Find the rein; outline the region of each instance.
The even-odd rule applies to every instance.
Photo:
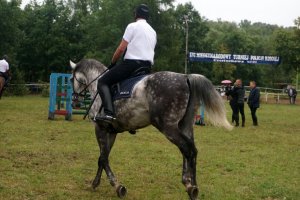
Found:
[[[81,85],[85,85],[85,87],[78,93],[73,93],[76,94],[79,96],[85,96],[87,88],[94,82],[98,79],[108,71],[110,70],[108,69],[107,69],[100,74],[94,79],[89,83],[87,84],[83,82],[79,81],[75,75],[75,74],[74,72],[74,76],[73,76],[75,80],[81,84]]]

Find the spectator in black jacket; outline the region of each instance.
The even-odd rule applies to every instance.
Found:
[[[229,100],[229,103],[232,110],[232,123],[236,122],[235,121],[235,117],[234,112],[236,106],[234,105],[236,104],[235,101],[236,101],[234,97],[233,97],[231,93],[232,93],[232,91],[233,87],[231,85],[227,85],[225,88],[225,95],[227,96],[227,100]]]
[[[237,79],[235,83],[236,94],[237,98],[237,109],[235,114],[236,118],[235,117],[236,122],[236,126],[239,126],[239,113],[241,114],[242,120],[242,127],[246,126],[245,125],[245,119],[244,108],[244,104],[245,90],[241,79]]]
[[[242,80],[241,79],[237,79],[234,85],[233,89],[226,92],[226,95],[231,97],[230,104],[233,111],[233,117],[237,127],[238,125],[239,127],[239,113],[241,113],[242,119],[242,127],[246,126],[245,125],[245,121],[244,106],[244,102],[245,90],[242,84]]]
[[[256,110],[259,108],[260,104],[260,92],[258,88],[256,86],[256,82],[251,80],[250,85],[251,90],[248,99],[248,104],[251,111],[251,112],[253,123],[254,126],[258,126],[258,120],[256,114]]]

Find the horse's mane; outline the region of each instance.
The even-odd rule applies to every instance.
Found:
[[[104,69],[105,67],[105,65],[104,65],[100,62],[94,59],[82,59],[81,61],[76,64],[76,67],[74,71],[81,72],[84,74],[87,74],[87,72],[92,70],[93,71],[99,71]]]

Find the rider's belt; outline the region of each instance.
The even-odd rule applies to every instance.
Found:
[[[130,61],[135,62],[140,65],[146,67],[151,67],[152,65],[150,61],[139,60],[125,59],[125,61]]]

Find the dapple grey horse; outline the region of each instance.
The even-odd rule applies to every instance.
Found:
[[[217,92],[212,84],[208,79],[201,75],[192,74],[188,75],[170,72],[157,72],[145,77],[134,86],[131,98],[117,100],[114,102],[115,112],[117,120],[111,125],[104,123],[94,122],[96,136],[100,149],[100,154],[98,162],[98,170],[95,178],[92,184],[93,188],[99,187],[102,171],[105,170],[111,185],[115,187],[118,195],[121,198],[125,196],[127,192],[125,187],[120,184],[115,177],[109,165],[109,155],[114,143],[117,134],[126,131],[134,131],[152,124],[155,127],[166,136],[166,138],[178,147],[183,156],[182,182],[186,188],[187,193],[192,200],[197,199],[199,191],[197,186],[196,177],[196,166],[197,150],[194,141],[193,129],[194,121],[194,116],[201,103],[205,104],[206,114],[212,124],[229,129],[233,128],[226,119],[226,113],[224,103],[221,97]],[[97,93],[97,80],[102,73],[105,73],[106,67],[99,62],[93,59],[84,59],[76,64],[71,61],[70,64],[73,70],[73,88],[75,93],[82,93],[86,88],[90,93],[93,98]],[[97,113],[101,106],[101,100],[98,94],[88,116],[92,119]]]

